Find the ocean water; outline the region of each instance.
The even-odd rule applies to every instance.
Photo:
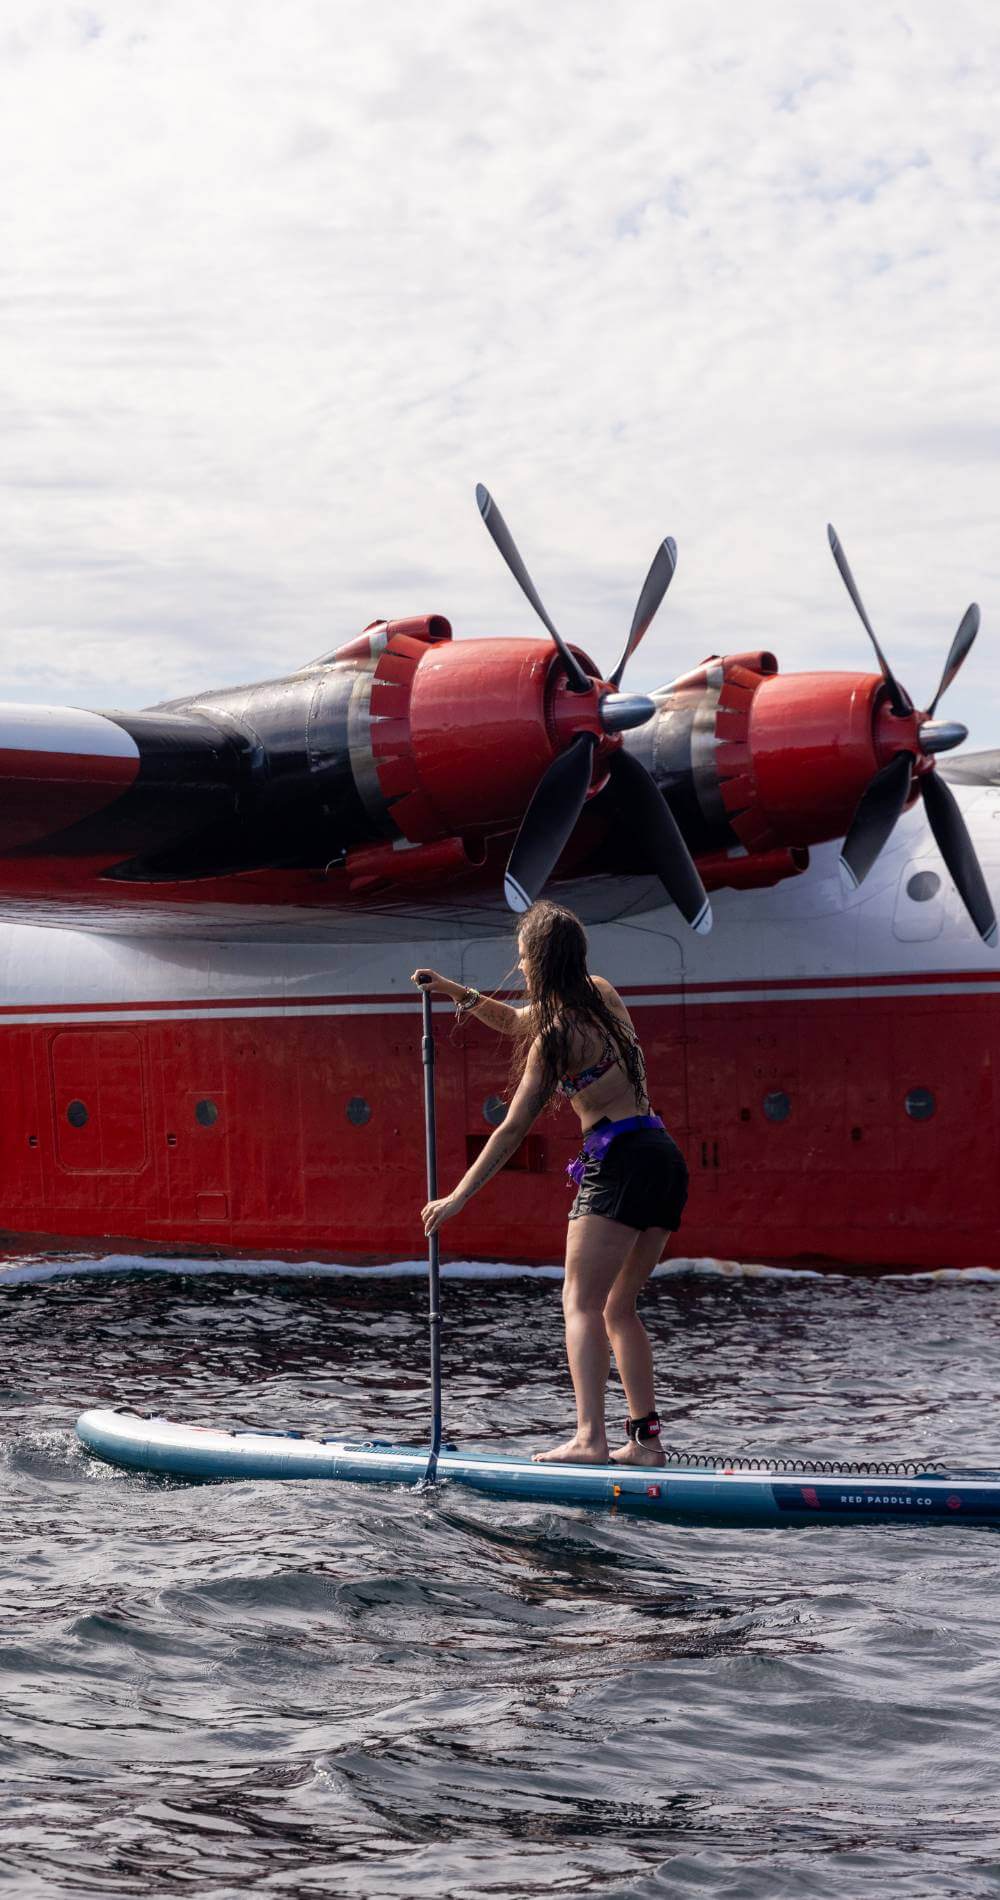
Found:
[[[420,1437],[426,1422],[425,1286],[417,1272],[369,1277],[275,1267],[256,1271],[31,1260],[0,1265],[3,1413],[0,1453],[0,1881],[20,1900],[57,1896],[350,1896],[477,1900],[482,1896],[725,1896],[749,1900],[996,1895],[1000,1889],[1000,1542],[992,1531],[952,1524],[709,1530],[479,1498],[443,1486],[435,1495],[325,1484],[187,1486],[125,1476],[86,1458],[73,1437],[77,1412],[95,1402],[128,1402],[179,1418]],[[669,1438],[680,1445],[855,1456],[897,1453],[1000,1465],[1000,1283],[992,1275],[885,1280],[713,1271],[701,1266],[658,1275],[646,1302]],[[523,1450],[554,1442],[572,1422],[554,1277],[456,1273],[445,1281],[446,1433],[456,1439]]]

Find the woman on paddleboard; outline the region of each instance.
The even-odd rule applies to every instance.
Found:
[[[529,1003],[512,1007],[423,968],[414,972],[413,982],[454,1000],[460,1013],[522,1040],[525,1052],[520,1078],[505,1118],[452,1193],[423,1207],[424,1234],[436,1233],[511,1158],[557,1089],[569,1097],[585,1135],[580,1155],[569,1171],[578,1189],[569,1214],[563,1295],[568,1360],[576,1398],[577,1430],[567,1442],[536,1455],[537,1461],[605,1463],[609,1456],[605,1419],[605,1393],[612,1350],[628,1402],[627,1444],[610,1455],[619,1462],[644,1465],[662,1464],[650,1342],[636,1311],[636,1299],[680,1222],[689,1184],[685,1160],[649,1104],[642,1053],[627,1009],[610,982],[587,971],[585,931],[574,913],[547,902],[537,902],[520,919],[518,952]]]

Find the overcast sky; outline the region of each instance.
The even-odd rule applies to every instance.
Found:
[[[976,745],[1000,744],[1000,154],[1000,15],[980,0],[893,5],[673,0],[408,4],[296,0],[117,0],[93,7],[6,0],[0,20],[0,448],[4,696],[121,706],[292,669],[383,615],[445,612],[459,636],[536,628],[477,517],[474,482],[492,487],[557,625],[611,666],[656,542],[670,531],[681,551],[672,594],[627,677],[633,690],[662,683],[710,651],[772,646],[784,670],[869,666],[869,647],[830,559],[824,524],[835,522],[890,660],[920,702],[928,702],[962,610],[979,599],[984,631],[944,709],[969,724]]]

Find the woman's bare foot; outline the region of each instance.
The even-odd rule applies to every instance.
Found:
[[[617,1463],[648,1467],[653,1466],[661,1466],[665,1464],[665,1455],[658,1440],[639,1441],[630,1439],[625,1445],[610,1453],[610,1459]]]
[[[602,1440],[582,1439],[579,1434],[574,1434],[572,1438],[554,1449],[533,1454],[533,1462],[604,1464],[608,1462],[609,1453],[606,1437]]]

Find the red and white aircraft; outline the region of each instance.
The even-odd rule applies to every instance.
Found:
[[[976,636],[978,609],[965,613],[931,706],[918,711],[882,654],[833,530],[833,555],[874,645],[879,672],[783,674],[766,651],[713,657],[648,698],[620,691],[625,665],[647,630],[675,571],[674,543],[657,550],[621,657],[609,675],[555,631],[492,498],[480,488],[479,507],[498,548],[546,626],[546,637],[456,642],[440,616],[380,623],[291,676],[128,713],[0,707],[0,872],[4,1107],[0,1119],[0,1174],[7,1245],[85,1243],[376,1260],[420,1254],[423,1188],[418,1012],[408,973],[430,962],[484,988],[505,984],[516,960],[511,915],[547,887],[588,922],[593,965],[613,978],[638,1020],[658,1108],[687,1151],[693,1175],[683,1252],[744,1260],[913,1267],[992,1265],[1000,1211],[993,1073],[997,927],[989,889],[1000,881],[1000,753],[938,763],[967,734],[935,713]],[[541,1118],[513,1164],[445,1232],[453,1258],[557,1261],[564,1231],[563,1168],[577,1146],[577,1123],[566,1108]],[[451,1035],[443,1012],[438,1062],[441,1183],[457,1178],[500,1117],[510,1049],[474,1023]]]

